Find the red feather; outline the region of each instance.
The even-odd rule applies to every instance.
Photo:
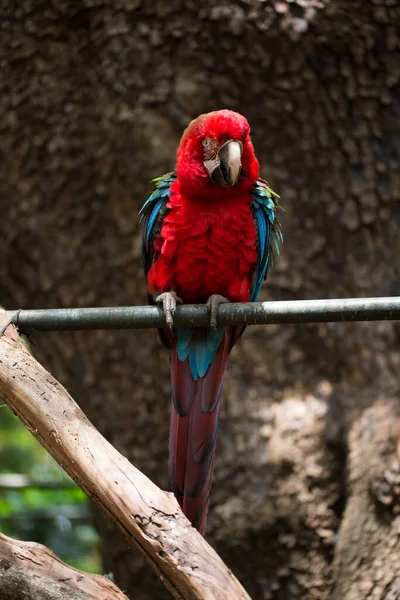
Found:
[[[176,346],[172,349],[171,370],[172,395],[169,452],[169,483],[186,515],[192,523],[203,535],[205,528],[213,470],[222,383],[228,357],[232,344],[235,327],[226,330],[218,351],[205,376],[194,381],[188,359],[184,361],[178,359]],[[198,330],[195,335],[204,336],[205,330]]]
[[[178,179],[171,187],[172,194],[168,204],[170,211],[163,224],[160,237],[164,240],[160,255],[148,273],[148,290],[152,292],[159,290],[163,292],[172,289],[187,303],[206,302],[211,294],[220,293],[235,302],[249,301],[254,269],[257,260],[255,223],[250,208],[251,198],[250,194],[235,197],[229,200],[221,199],[211,203],[202,204],[183,195],[180,190],[180,183]]]

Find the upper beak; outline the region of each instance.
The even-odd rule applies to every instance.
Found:
[[[222,186],[233,186],[237,183],[241,169],[241,163],[242,145],[240,141],[234,140],[228,140],[221,146],[215,159],[203,162],[209,173],[210,178],[216,183]]]

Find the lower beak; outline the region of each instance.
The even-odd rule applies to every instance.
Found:
[[[241,169],[241,165],[242,143],[236,140],[227,140],[221,147],[215,160],[211,161],[207,161],[204,163],[209,173],[211,179],[216,183],[222,186],[234,186],[237,182],[239,178]]]

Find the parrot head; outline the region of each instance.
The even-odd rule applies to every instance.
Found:
[[[250,127],[245,117],[231,110],[221,110],[201,115],[191,122],[183,134],[177,153],[176,170],[182,188],[188,193],[194,196],[201,196],[209,198],[226,194],[239,193],[250,190],[259,176],[259,166],[250,137]]]

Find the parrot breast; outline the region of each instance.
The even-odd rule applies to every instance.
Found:
[[[148,275],[149,292],[153,293],[174,290],[185,303],[205,302],[213,294],[220,294],[235,302],[244,302],[250,299],[253,276],[257,260],[256,241],[256,230],[252,213],[250,208],[251,196],[246,194],[242,197],[235,196],[230,199],[224,197],[221,201],[203,202],[186,198],[180,193],[177,181],[167,206],[169,211],[163,222],[160,235],[155,245],[158,256]]]

